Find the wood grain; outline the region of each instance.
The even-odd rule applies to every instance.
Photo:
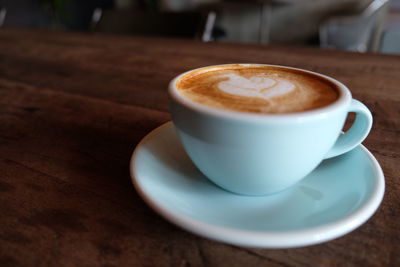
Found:
[[[278,47],[195,42],[190,40],[146,38],[8,29],[0,29],[0,266],[316,266],[400,266],[400,180],[400,56],[362,54],[294,47]],[[364,143],[375,155],[383,168],[386,180],[386,193],[382,205],[370,220],[352,233],[331,242],[304,248],[276,250],[240,248],[215,242],[192,235],[170,224],[151,211],[142,201],[131,186],[128,170],[129,159],[136,144],[151,130],[170,119],[166,88],[169,80],[179,73],[200,66],[237,62],[265,63],[300,67],[332,76],[348,85],[355,97],[363,102],[372,110],[375,122],[372,132]]]

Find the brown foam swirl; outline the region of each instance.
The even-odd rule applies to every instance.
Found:
[[[254,65],[223,65],[221,66],[209,67],[190,72],[179,79],[176,84],[178,92],[187,99],[208,106],[222,109],[256,113],[292,113],[315,109],[328,105],[337,100],[339,94],[334,84],[318,76],[307,73],[302,71],[270,66]]]

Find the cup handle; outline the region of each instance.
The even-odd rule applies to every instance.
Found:
[[[353,124],[349,130],[339,136],[339,137],[334,145],[324,158],[326,159],[340,155],[345,153],[351,150],[357,146],[366,138],[370,131],[372,126],[373,119],[371,113],[367,107],[363,104],[357,100],[354,99],[353,98],[348,112],[355,112],[356,116],[355,120]]]

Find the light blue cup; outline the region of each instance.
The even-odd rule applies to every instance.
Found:
[[[176,88],[176,82],[189,71],[178,76],[169,83],[169,93],[171,104],[172,119],[181,141],[188,155],[200,171],[213,182],[224,189],[235,193],[247,195],[264,195],[279,192],[295,184],[315,169],[322,160],[345,153],[359,145],[367,137],[372,125],[372,117],[370,111],[360,102],[353,99],[347,87],[338,81],[324,75],[304,70],[299,70],[328,81],[337,86],[339,93],[338,100],[327,106],[309,111],[303,112],[283,114],[257,114],[224,110],[210,107],[193,102],[180,95]],[[349,112],[357,113],[355,121],[349,130],[341,135],[344,123]],[[294,68],[279,66],[273,66],[289,70]]]

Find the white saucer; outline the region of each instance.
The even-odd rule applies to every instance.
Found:
[[[130,163],[131,177],[136,190],[148,205],[167,220],[189,231],[210,239],[241,246],[271,248],[283,248],[304,246],[320,243],[342,236],[358,227],[371,217],[381,203],[384,192],[384,176],[379,164],[370,152],[364,146],[359,146],[350,152],[338,157],[324,161],[316,170],[296,185],[280,193],[269,196],[255,197],[236,195],[217,187],[197,170],[184,151],[175,133],[173,125],[169,122],[152,131],[137,145]]]

